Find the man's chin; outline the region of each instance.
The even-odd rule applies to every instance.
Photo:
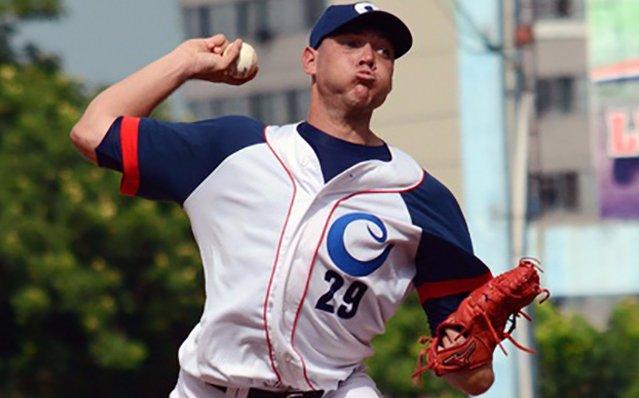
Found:
[[[376,107],[373,107],[370,101],[353,101],[349,104],[350,106],[350,110],[355,113],[360,113],[370,111],[371,111]]]
[[[383,104],[384,99],[379,99],[368,97],[364,98],[358,98],[354,99],[351,103],[351,108],[360,112],[365,111],[371,111],[377,108]]]
[[[362,110],[369,109],[374,109],[373,102],[374,98],[372,96],[370,92],[365,95],[356,95],[359,93],[355,93],[351,97],[349,102],[351,107],[354,109]]]

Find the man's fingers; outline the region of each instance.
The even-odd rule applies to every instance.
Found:
[[[440,343],[435,350],[440,351],[443,349],[447,348],[452,345],[452,343],[450,339],[447,335],[445,335],[441,338]]]
[[[239,39],[229,43],[222,34],[206,39],[207,47],[216,44],[222,44],[214,47],[206,52],[198,54],[201,60],[201,72],[195,75],[196,78],[213,82],[220,82],[232,85],[241,85],[253,79],[257,74],[260,68],[256,66],[247,76],[234,76],[235,71],[231,68],[231,64],[236,61],[239,56],[243,41]]]
[[[463,334],[460,333],[454,329],[450,328],[446,328],[441,338],[440,346],[437,349],[439,350],[457,345],[462,344],[466,339]]]
[[[454,342],[463,342],[465,339],[463,335],[454,329],[450,328],[447,328],[445,332],[448,337]]]
[[[210,51],[214,51],[216,47],[225,47],[225,46],[228,42],[224,34],[217,34],[209,38],[205,39],[206,41],[207,46]]]
[[[458,345],[461,344],[466,341],[466,337],[462,334],[455,330],[451,329],[447,331],[448,338],[449,337],[454,345]]]
[[[242,43],[242,39],[236,39],[235,41],[229,44],[224,50],[222,58],[222,68],[225,69],[233,62],[236,60],[239,55]]]

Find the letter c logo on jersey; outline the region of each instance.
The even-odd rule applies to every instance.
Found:
[[[356,221],[366,221],[374,224],[381,232],[381,236],[376,235],[371,229],[370,225],[366,227],[368,234],[363,236],[371,237],[379,244],[383,244],[387,239],[387,231],[385,226],[379,218],[371,214],[358,212],[347,214],[337,219],[332,225],[328,233],[327,240],[327,246],[329,255],[331,259],[339,269],[352,276],[365,276],[370,274],[380,267],[385,261],[394,245],[390,244],[385,247],[381,254],[374,258],[369,260],[360,260],[354,257],[347,249],[344,241],[347,228],[352,223]],[[359,226],[363,227],[362,223],[356,223],[351,226],[350,230]],[[370,244],[363,243],[362,247],[370,246]]]

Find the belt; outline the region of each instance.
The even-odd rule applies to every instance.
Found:
[[[247,398],[321,398],[325,392],[323,390],[311,391],[296,391],[282,392],[263,390],[255,388],[250,388],[248,393]],[[226,392],[227,387],[215,385],[216,384],[206,383],[222,392]]]

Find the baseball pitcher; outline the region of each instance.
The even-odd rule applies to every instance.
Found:
[[[408,294],[416,290],[428,318],[433,338],[420,360],[415,376],[431,369],[458,389],[474,395],[488,390],[494,379],[491,363],[493,349],[510,334],[504,331],[506,319],[542,292],[533,260],[524,260],[512,272],[494,279],[486,266],[473,253],[471,241],[461,210],[451,192],[403,151],[383,141],[369,128],[373,111],[382,105],[391,90],[395,62],[409,51],[413,40],[409,29],[399,18],[368,3],[329,6],[313,28],[302,54],[302,71],[311,78],[309,107],[306,120],[283,126],[268,125],[245,116],[230,116],[190,123],[164,122],[147,117],[155,107],[188,79],[198,79],[220,84],[242,85],[254,78],[259,70],[250,63],[237,74],[241,40],[230,41],[222,35],[186,41],[170,53],[103,91],[92,101],[71,132],[72,143],[94,164],[122,172],[121,193],[156,200],[168,200],[179,204],[188,215],[201,255],[205,278],[206,299],[203,314],[179,349],[180,373],[170,398],[261,397],[376,397],[381,395],[361,364],[372,353],[371,344]]]

